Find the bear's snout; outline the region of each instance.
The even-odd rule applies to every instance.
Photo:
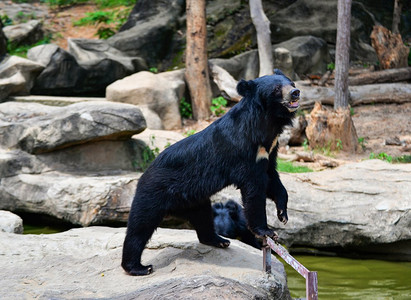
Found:
[[[298,100],[300,96],[300,90],[296,88],[292,89],[290,92],[290,96],[292,100]]]

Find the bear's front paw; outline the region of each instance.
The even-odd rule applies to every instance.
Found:
[[[287,212],[288,211],[284,210],[279,209],[278,211],[277,209],[277,216],[280,221],[285,225],[288,221],[288,217]]]
[[[268,237],[269,237],[276,241],[278,240],[278,235],[275,231],[268,228],[264,229],[256,229],[252,231],[257,235],[257,236],[261,238]]]

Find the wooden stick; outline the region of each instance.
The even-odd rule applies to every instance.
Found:
[[[306,300],[318,300],[318,285],[317,272],[311,272],[293,257],[291,256],[285,248],[268,237],[263,239],[263,251],[264,271],[271,274],[271,253],[270,248],[278,254],[282,258],[301,275],[306,279]]]

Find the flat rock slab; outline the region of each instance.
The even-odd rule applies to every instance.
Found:
[[[18,149],[34,154],[48,152],[74,145],[93,141],[125,139],[146,129],[146,122],[140,110],[136,106],[125,104],[95,101],[97,102],[90,102],[78,103],[63,107],[55,107],[32,103],[25,103],[9,102],[0,104],[0,146],[5,148]]]
[[[154,273],[148,276],[136,277],[127,275],[120,266],[123,240],[125,236],[125,228],[90,227],[79,229],[74,229],[63,233],[47,235],[18,235],[0,232],[0,267],[2,271],[0,278],[0,294],[8,299],[141,299],[290,299],[283,265],[273,257],[273,275],[268,275],[262,272],[262,252],[239,242],[234,240],[228,249],[220,249],[200,244],[194,231],[182,230],[158,229],[149,243],[143,255],[143,263],[154,264]]]
[[[42,174],[23,174],[2,178],[0,182],[0,209],[15,211],[24,211],[32,213],[45,214],[64,220],[71,223],[86,226],[94,224],[104,224],[116,222],[126,222],[140,173],[109,175],[95,174],[97,175],[78,175],[59,172],[46,172]]]
[[[377,253],[394,253],[401,256],[405,259],[411,259],[411,164],[391,164],[378,160],[366,160],[358,163],[347,164],[331,170],[310,173],[292,174],[281,173],[280,177],[289,194],[288,210],[289,222],[285,225],[281,224],[276,217],[276,209],[273,201],[267,200],[267,208],[268,222],[279,232],[280,241],[288,246],[323,247],[349,247]],[[214,201],[225,201],[229,199],[240,201],[240,192],[231,188],[224,190],[217,195]]]

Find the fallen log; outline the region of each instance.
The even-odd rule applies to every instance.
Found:
[[[411,102],[411,84],[407,83],[385,83],[381,84],[375,84],[352,86],[349,87],[350,94],[350,98],[349,102],[351,106],[356,106],[366,104],[397,103],[397,104],[402,103]],[[333,106],[335,96],[334,87],[330,87],[308,86],[303,83],[305,82],[296,82],[296,86],[301,90],[300,104],[302,109],[312,108],[316,102],[320,102],[322,104]]]
[[[394,82],[404,81],[411,80],[411,66],[406,68],[390,69],[379,71],[360,74],[354,77],[349,77],[349,86],[357,85],[361,85],[370,84]]]

